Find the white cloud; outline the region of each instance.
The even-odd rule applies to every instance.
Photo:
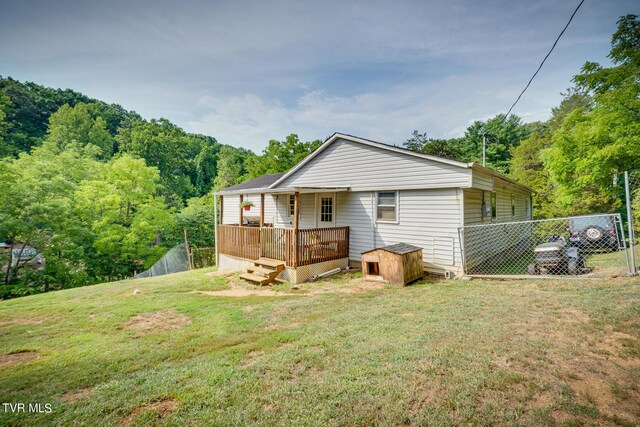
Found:
[[[463,134],[467,126],[475,120],[483,120],[505,111],[514,97],[510,91],[502,93],[500,83],[486,81],[482,78],[466,76],[451,76],[434,83],[419,85],[401,85],[393,87],[386,91],[364,93],[352,96],[334,96],[319,90],[305,92],[289,105],[277,100],[269,100],[254,94],[247,94],[241,97],[202,97],[198,103],[207,111],[197,120],[190,121],[186,124],[190,131],[214,135],[220,142],[259,151],[272,139],[280,140],[290,133],[296,133],[304,140],[323,139],[337,131],[356,135],[393,144],[400,144],[408,138],[414,129],[427,132],[432,137],[457,137]],[[550,111],[546,104],[555,105],[559,100],[559,95],[552,85],[539,88],[539,94],[546,94],[542,103],[534,99],[523,99],[521,108],[516,112],[530,121],[548,118]]]
[[[166,0],[91,2],[25,0],[7,3],[0,18],[0,59],[1,74],[56,87],[72,88],[140,112],[145,118],[164,117],[190,130],[210,134],[223,142],[259,150],[271,139],[281,139],[294,131],[304,139],[323,138],[338,130],[392,143],[402,143],[415,128],[434,137],[459,137],[470,122],[504,112],[517,96],[575,6],[555,0],[516,3],[511,0],[462,1],[436,0],[373,0],[306,2],[289,0],[228,2],[188,0],[179,3]],[[604,61],[617,17],[629,11],[628,0],[612,0],[608,2],[586,2],[531,88],[514,112],[529,120],[543,119],[559,100],[559,92],[570,85],[569,79],[586,60]]]

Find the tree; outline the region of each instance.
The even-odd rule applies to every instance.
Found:
[[[613,63],[612,67],[606,68],[596,63],[587,62],[574,80],[578,88],[592,95],[592,103],[576,110],[566,116],[552,138],[553,146],[543,152],[542,157],[557,187],[557,201],[564,206],[574,206],[585,212],[609,212],[617,209],[620,205],[617,194],[617,188],[613,184],[614,176],[626,170],[640,168],[640,159],[637,155],[640,150],[640,57],[640,23],[636,15],[627,15],[618,20],[618,28],[612,38],[612,49],[609,55]]]
[[[213,198],[210,193],[202,197],[189,199],[187,206],[182,209],[175,217],[177,225],[177,235],[181,236],[184,229],[188,230],[189,243],[193,246],[210,247],[214,245],[215,240]]]
[[[10,99],[0,91],[0,158],[6,157],[14,154],[14,149],[9,145],[7,140],[8,136],[8,133],[12,126],[12,124],[8,121],[7,117],[10,111],[12,105]]]
[[[144,261],[145,266],[151,266],[168,248],[163,244],[163,237],[175,227],[171,212],[157,195],[160,177],[157,168],[146,166],[144,160],[122,155],[101,166],[95,177],[80,184],[75,193],[78,209],[84,219],[86,218],[95,237],[93,248],[96,250],[93,275],[111,278],[125,276],[132,273],[138,259]]]
[[[462,140],[461,138],[448,139],[437,139],[429,138],[426,133],[420,133],[416,130],[414,130],[411,138],[407,139],[403,144],[404,147],[413,151],[454,160],[464,161],[460,148]]]
[[[480,121],[475,121],[472,125],[468,127],[465,133],[463,146],[461,150],[465,160],[482,164],[482,154],[483,134],[486,134],[487,141],[486,156],[486,163],[488,167],[502,173],[508,174],[511,157],[511,150],[519,145],[521,141],[528,137],[531,132],[530,127],[522,123],[521,118],[513,114],[505,119],[504,115],[500,114],[484,122]]]
[[[46,260],[46,268],[43,274],[37,276],[35,282],[43,285],[46,291],[51,284],[57,286],[72,286],[85,283],[87,278],[83,260],[87,244],[91,241],[90,232],[83,220],[74,210],[75,197],[74,192],[77,185],[92,176],[98,164],[96,160],[97,151],[82,150],[75,144],[70,144],[61,151],[53,144],[46,142],[43,146],[33,149],[31,154],[21,154],[18,159],[8,158],[0,162],[0,204],[4,207],[0,211],[0,235],[14,242],[24,243],[35,248],[42,253]],[[19,265],[6,273],[4,283],[19,282]]]
[[[15,155],[20,152],[27,152],[33,147],[41,144],[45,136],[50,115],[54,113],[63,105],[67,104],[73,106],[80,102],[91,102],[91,99],[82,94],[68,89],[64,90],[48,88],[32,83],[23,83],[10,78],[4,78],[0,77],[0,91],[11,100],[12,107],[7,119],[12,125],[6,141]]]
[[[248,157],[246,164],[247,173],[244,179],[250,179],[267,174],[285,172],[289,170],[301,161],[322,144],[322,141],[318,140],[304,142],[299,140],[298,134],[291,134],[283,141],[271,140],[260,156],[254,155]]]
[[[80,103],[72,107],[65,103],[56,113],[52,114],[49,120],[49,127],[47,133],[47,140],[56,145],[58,148],[63,150],[68,144],[77,143],[81,147],[92,145],[100,149],[100,157],[104,159],[110,158],[113,154],[114,140],[106,128],[106,123],[102,117],[91,117],[89,105]]]
[[[214,181],[214,190],[218,190],[241,182],[245,173],[245,160],[248,155],[246,150],[239,150],[226,145],[221,148],[217,165],[217,175]]]
[[[534,132],[517,146],[512,148],[512,158],[510,164],[510,176],[519,182],[525,183],[534,190],[535,194],[533,206],[536,218],[546,218],[571,214],[572,210],[558,206],[555,199],[555,186],[540,155],[543,151],[552,146],[552,136],[567,115],[578,108],[583,108],[589,105],[590,99],[584,92],[571,88],[562,94],[564,98],[559,106],[552,109],[552,117],[545,123],[539,126],[538,130]]]

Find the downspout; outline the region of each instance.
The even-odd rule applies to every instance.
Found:
[[[371,194],[370,198],[371,208],[371,221],[372,243],[372,247],[370,248],[374,249],[376,246],[375,225],[375,215],[374,208],[375,208],[374,204],[375,192],[372,191]]]
[[[217,207],[217,197],[215,193],[213,194],[214,200],[214,235],[215,257],[215,266],[219,266],[218,242],[217,226],[218,222]]]

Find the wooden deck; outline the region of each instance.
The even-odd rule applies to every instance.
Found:
[[[300,229],[297,233],[291,228],[255,227],[218,225],[218,247],[219,253],[251,260],[266,258],[283,261],[287,267],[293,268],[348,257],[349,245],[349,227],[341,227],[306,229]]]

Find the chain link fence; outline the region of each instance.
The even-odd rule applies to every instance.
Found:
[[[465,274],[473,276],[512,276],[516,275],[539,276],[612,276],[629,274],[629,253],[626,249],[625,235],[620,214],[604,214],[552,219],[474,225],[464,226],[459,229],[463,250],[463,261]]]
[[[631,247],[630,256],[634,257],[631,264],[638,272],[640,269],[640,246],[638,245],[637,236],[640,235],[640,170],[636,170],[625,173],[625,205],[627,205],[627,214],[629,242]]]
[[[171,249],[149,269],[135,276],[135,278],[140,278],[153,277],[190,270],[189,257],[185,244],[180,244],[175,246]]]

